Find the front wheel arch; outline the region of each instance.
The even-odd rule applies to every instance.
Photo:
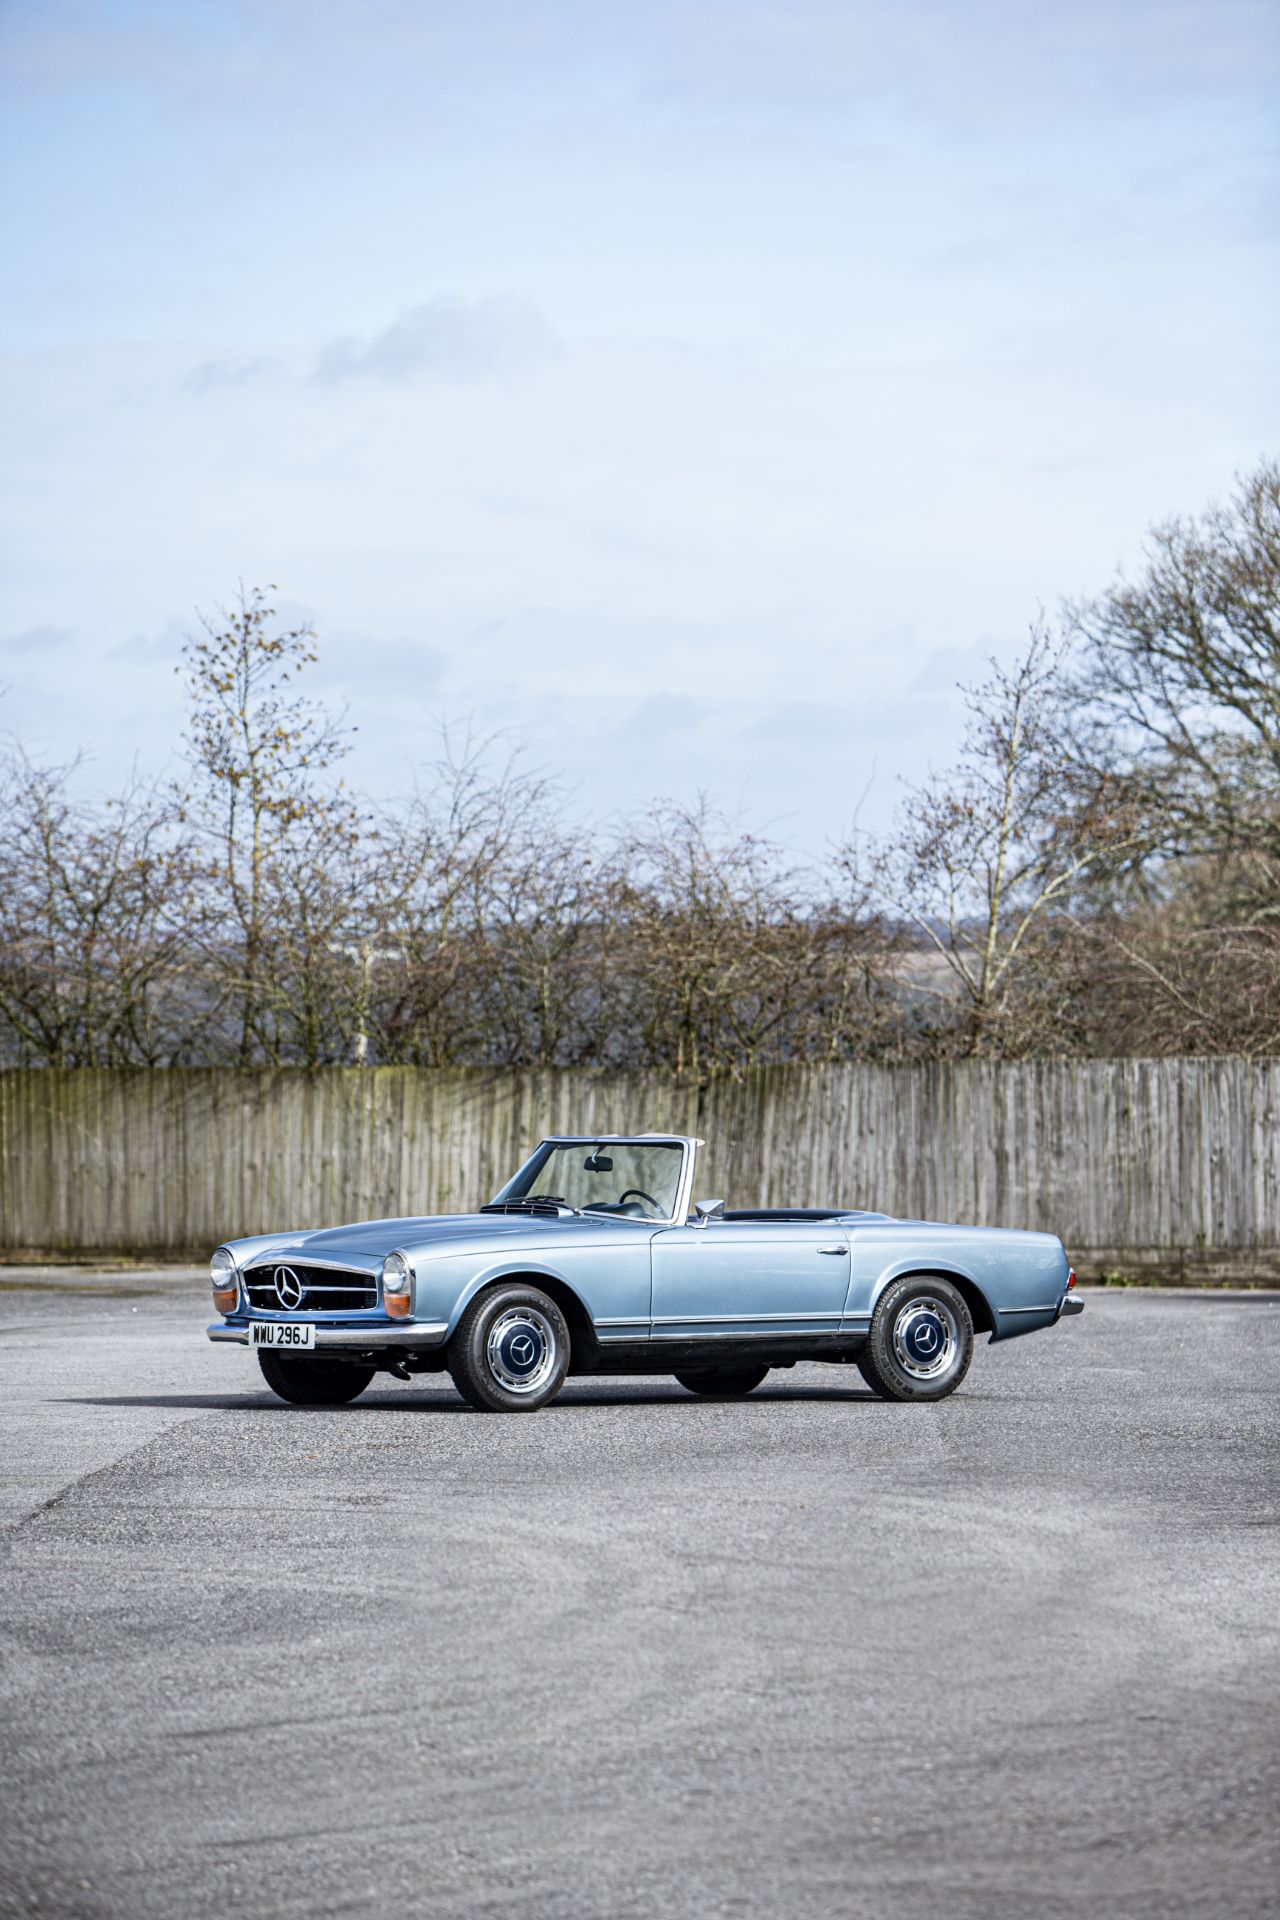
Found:
[[[573,1288],[557,1276],[536,1269],[518,1268],[499,1274],[487,1275],[483,1282],[464,1295],[453,1314],[447,1338],[451,1338],[464,1313],[479,1299],[498,1288],[514,1285],[525,1285],[536,1288],[552,1299],[563,1315],[569,1331],[571,1354],[570,1374],[595,1371],[599,1358],[599,1339],[587,1308]]]

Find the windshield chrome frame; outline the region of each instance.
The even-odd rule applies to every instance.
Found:
[[[688,1223],[698,1149],[706,1143],[701,1138],[662,1132],[642,1134],[621,1134],[599,1133],[545,1136],[489,1204],[496,1204],[504,1200],[544,1147],[603,1146],[623,1144],[654,1144],[679,1146],[682,1151],[681,1168],[675,1196],[675,1211],[669,1216],[660,1216],[642,1223],[658,1228]],[[632,1217],[583,1209],[578,1215],[582,1218],[607,1221],[626,1220]]]

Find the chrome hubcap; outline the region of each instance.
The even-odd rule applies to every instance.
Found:
[[[932,1380],[944,1375],[955,1362],[960,1343],[959,1328],[953,1311],[945,1301],[932,1297],[918,1297],[906,1303],[895,1320],[893,1330],[893,1349],[899,1365],[913,1379]]]
[[[533,1307],[518,1307],[500,1314],[489,1329],[486,1341],[487,1364],[494,1380],[509,1393],[529,1396],[539,1391],[553,1374],[557,1361],[557,1344],[554,1329],[544,1315]]]

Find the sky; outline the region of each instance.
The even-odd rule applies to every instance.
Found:
[[[953,0],[544,0],[80,4],[0,0],[0,488],[0,722],[47,756],[86,750],[86,780],[180,767],[183,704],[174,668],[182,635],[245,584],[276,583],[282,612],[315,621],[322,654],[312,684],[357,726],[351,773],[382,794],[428,777],[443,722],[515,740],[595,818],[703,790],[747,823],[807,851],[888,820],[903,783],[948,763],[960,729],[957,683],[1016,651],[1032,618],[1137,566],[1150,523],[1203,505],[1278,444],[1277,83],[1280,16],[1268,0]]]

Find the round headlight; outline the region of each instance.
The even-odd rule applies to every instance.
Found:
[[[393,1251],[384,1260],[382,1271],[382,1291],[384,1308],[390,1317],[402,1319],[410,1317],[412,1313],[412,1294],[413,1270],[403,1255]]]
[[[383,1293],[403,1293],[409,1290],[412,1277],[411,1269],[403,1255],[397,1252],[391,1252],[384,1261],[382,1272]]]

